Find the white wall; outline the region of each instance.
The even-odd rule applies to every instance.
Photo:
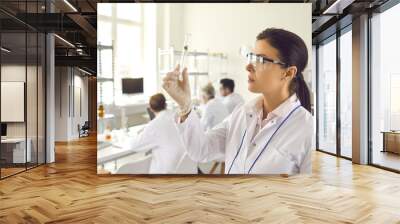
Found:
[[[55,95],[55,141],[67,141],[79,138],[78,128],[78,124],[83,125],[88,119],[88,78],[84,76],[79,70],[69,67],[56,67],[56,77],[55,84],[56,88]],[[78,95],[79,89],[81,96],[81,103],[78,102],[79,98]],[[82,114],[79,110],[79,105],[81,105]]]
[[[1,70],[1,81],[22,82],[26,82],[26,73],[28,72],[29,75],[36,74],[36,67],[32,66],[28,66],[15,64],[10,64],[6,65],[2,65]],[[25,137],[25,130],[26,122],[8,122],[7,133],[8,137]],[[28,98],[26,103],[31,103],[36,97],[36,89],[31,93],[27,93]],[[28,113],[28,121],[30,122],[34,120],[36,124],[36,118],[37,120],[36,114]],[[7,110],[7,108],[1,108],[1,110]],[[27,127],[32,128],[32,124]],[[36,102],[33,106],[36,108]],[[30,79],[30,84],[32,84]],[[34,84],[36,85],[36,81]],[[31,111],[28,109],[30,113]],[[30,133],[29,131],[28,137]],[[34,117],[31,116],[34,115]]]
[[[32,70],[32,66],[25,67],[25,65],[11,64],[7,65],[2,65],[1,68],[1,81],[12,81],[25,82],[26,69],[28,69],[28,71]],[[25,122],[11,122],[13,123],[8,123],[7,128],[7,136],[10,137],[25,137],[25,130],[26,126]],[[8,108],[1,108],[1,110],[5,110]]]
[[[181,49],[183,45],[184,37],[183,17],[184,13],[184,4],[156,4],[156,18],[157,16],[156,25],[156,41],[155,39],[156,49],[168,49],[169,47],[173,47],[177,49]],[[161,91],[161,77],[158,77],[157,72],[159,60],[156,55],[153,60],[155,64],[151,65],[155,68],[154,73],[149,73],[156,78],[157,86],[157,91]],[[149,37],[145,36],[146,40]],[[145,16],[145,21],[147,18]]]
[[[25,65],[10,64],[8,65],[2,65],[1,68],[1,81],[12,81],[25,82],[26,68],[29,72],[33,69],[31,66],[25,67]],[[26,126],[24,122],[11,122],[13,123],[8,123],[7,132],[8,137],[24,137],[25,135],[25,126]],[[7,110],[7,108],[1,108],[1,110]]]
[[[149,74],[156,74],[157,70],[156,63],[158,61],[153,59],[157,58],[157,47],[156,43],[157,39],[157,13],[156,4],[145,4],[145,7],[143,7],[144,13],[144,19],[143,28],[144,36],[143,41],[144,45],[143,54],[143,58],[144,66],[143,71],[145,75],[144,84],[144,94],[147,96],[152,96],[157,89],[157,84],[158,84],[156,76],[152,76]]]
[[[191,33],[192,35],[190,48],[199,51],[221,52],[228,54],[229,61],[228,68],[229,77],[234,79],[237,85],[237,92],[246,97],[253,95],[247,91],[247,77],[245,69],[245,61],[239,54],[239,50],[242,45],[253,45],[255,41],[257,34],[268,27],[283,28],[298,34],[305,42],[309,50],[309,69],[304,73],[305,79],[311,83],[312,32],[311,31],[311,4],[266,4],[262,3],[224,4],[203,4],[197,3],[195,4],[173,4],[169,7],[170,25],[169,43],[179,49],[182,48],[183,39],[185,33]]]
[[[39,158],[39,163],[44,163],[45,144],[44,140],[45,130],[44,99],[45,90],[44,89],[44,75],[41,66],[33,66],[29,65],[27,66],[19,64],[5,64],[1,66],[1,81],[20,82],[24,82],[26,85],[26,108],[23,107],[22,110],[26,110],[26,121],[22,122],[7,122],[7,137],[13,138],[14,137],[25,137],[25,134],[29,140],[30,139],[32,155],[32,161],[36,162],[36,158]],[[1,108],[2,111],[13,110],[9,108]]]
[[[76,72],[74,76],[75,96],[73,96],[75,100],[75,102],[74,100],[75,105],[73,109],[76,112],[72,114],[73,116],[71,121],[71,125],[72,129],[71,132],[72,138],[76,138],[79,137],[79,133],[77,127],[78,124],[83,125],[85,121],[88,121],[88,78],[80,75],[82,74],[80,73],[76,74]],[[80,94],[80,106],[79,103],[79,95],[77,94]],[[77,92],[80,90],[80,93]],[[78,110],[81,109],[81,112]]]
[[[68,91],[68,86],[70,82],[68,74],[68,67],[56,67],[55,70],[55,141],[66,141],[68,138],[68,126],[67,122],[69,114],[68,113],[68,98],[69,100]]]

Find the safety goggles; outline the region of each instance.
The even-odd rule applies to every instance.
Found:
[[[272,64],[277,64],[282,66],[286,66],[286,64],[280,61],[275,60],[259,55],[257,55],[251,52],[246,54],[247,63],[250,64],[251,64],[255,67],[265,67]]]

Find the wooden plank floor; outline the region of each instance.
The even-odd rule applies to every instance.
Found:
[[[25,170],[25,166],[24,168],[1,168],[1,173],[2,177],[6,177],[17,173]]]
[[[309,176],[282,177],[278,176],[204,177],[178,177],[164,176],[152,177],[112,176],[97,176],[96,171],[96,138],[87,138],[68,144],[57,144],[56,164],[43,166],[4,180],[0,181],[0,223],[173,223],[375,223],[400,223],[400,175],[368,166],[352,165],[350,161],[336,158],[332,156],[317,152],[313,154],[313,174]]]

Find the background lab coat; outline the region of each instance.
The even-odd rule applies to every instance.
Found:
[[[223,99],[222,102],[226,107],[228,111],[229,114],[232,113],[236,106],[237,106],[243,103],[244,101],[242,97],[238,94],[234,92],[229,95],[222,98]]]
[[[177,128],[175,117],[175,114],[171,111],[165,110],[160,112],[157,116],[146,125],[143,131],[139,134],[137,138],[129,140],[127,148],[133,149],[139,145],[154,144],[158,146],[152,150],[152,157],[149,174],[165,174],[176,173],[179,164],[184,161],[186,165],[185,170],[179,170],[178,173],[197,174],[197,164],[193,161],[190,162],[183,143],[182,138]]]
[[[251,137],[254,133],[255,128],[257,121],[257,104],[262,103],[262,97],[236,108],[232,114],[221,123],[208,132],[204,132],[201,128],[199,119],[195,113],[191,112],[186,120],[179,125],[188,153],[193,160],[200,161],[211,161],[224,155],[225,161],[225,173],[227,173],[237,153],[243,137],[243,139],[243,144],[229,174],[247,174],[251,166],[265,145],[267,141],[279,124],[290,111],[301,104],[294,94],[286,104],[285,108],[277,107],[285,115],[276,117],[272,123],[261,129],[251,142]],[[294,112],[283,126],[279,130],[264,152],[260,157],[252,169],[251,174],[284,174],[311,173],[311,153],[313,149],[313,117],[305,108],[301,107]],[[248,133],[244,139],[243,136],[246,129]]]
[[[203,130],[207,131],[223,121],[228,115],[229,114],[226,108],[219,99],[215,98],[210,100],[203,106],[202,111],[201,122],[203,126]]]

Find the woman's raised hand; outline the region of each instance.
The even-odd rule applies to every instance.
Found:
[[[190,109],[191,103],[191,96],[189,83],[188,76],[187,68],[184,68],[183,72],[182,73],[182,80],[179,79],[180,71],[180,65],[176,65],[178,66],[172,71],[166,74],[167,75],[163,78],[163,82],[162,86],[166,91],[174,100],[179,106],[181,111],[187,111]]]

